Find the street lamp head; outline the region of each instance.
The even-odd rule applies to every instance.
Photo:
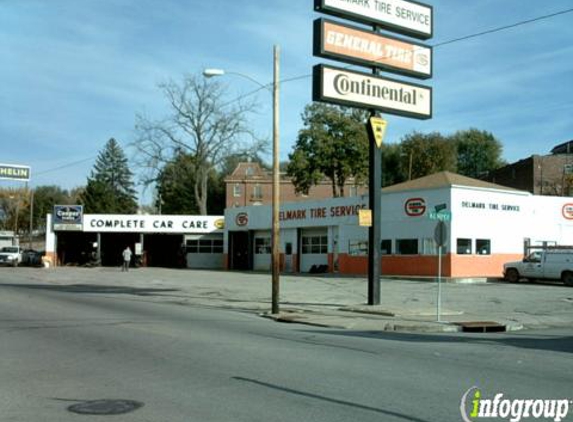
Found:
[[[223,69],[209,68],[203,70],[203,76],[208,78],[212,77],[221,76],[225,74],[225,72]]]

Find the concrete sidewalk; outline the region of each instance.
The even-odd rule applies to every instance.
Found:
[[[381,305],[367,306],[367,282],[365,278],[335,277],[328,275],[281,276],[281,312],[277,315],[270,315],[271,278],[269,274],[220,271],[183,270],[151,268],[133,269],[123,274],[119,268],[84,268],[62,267],[46,269],[18,268],[0,268],[1,283],[24,285],[34,288],[50,288],[65,291],[116,296],[136,296],[141,300],[232,309],[254,312],[281,321],[365,331],[447,332],[462,330],[458,323],[475,322],[495,322],[511,330],[573,326],[573,289],[559,284],[521,284],[491,283],[469,284],[442,283],[442,316],[439,323],[436,316],[437,283],[430,281],[416,281],[389,279],[381,279]]]

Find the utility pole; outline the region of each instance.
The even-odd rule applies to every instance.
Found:
[[[272,308],[271,310],[272,314],[279,314],[280,269],[280,259],[279,236],[280,229],[279,224],[280,183],[279,176],[279,61],[280,47],[276,44],[273,49],[273,54],[274,58],[273,63],[273,174],[272,197]]]

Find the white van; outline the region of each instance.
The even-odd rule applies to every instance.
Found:
[[[532,279],[539,279],[562,280],[567,286],[573,286],[573,248],[569,249],[552,248],[533,252],[521,261],[509,262],[504,265],[504,278],[511,282],[518,282],[521,278]]]

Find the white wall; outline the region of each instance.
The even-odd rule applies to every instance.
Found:
[[[510,253],[514,254],[522,252],[524,238],[528,236],[532,209],[531,204],[531,195],[523,192],[517,192],[513,193],[501,191],[467,188],[452,188],[451,208],[452,212],[451,240],[454,252],[458,237],[472,239],[472,248],[475,255],[475,239],[491,239],[491,254]]]

